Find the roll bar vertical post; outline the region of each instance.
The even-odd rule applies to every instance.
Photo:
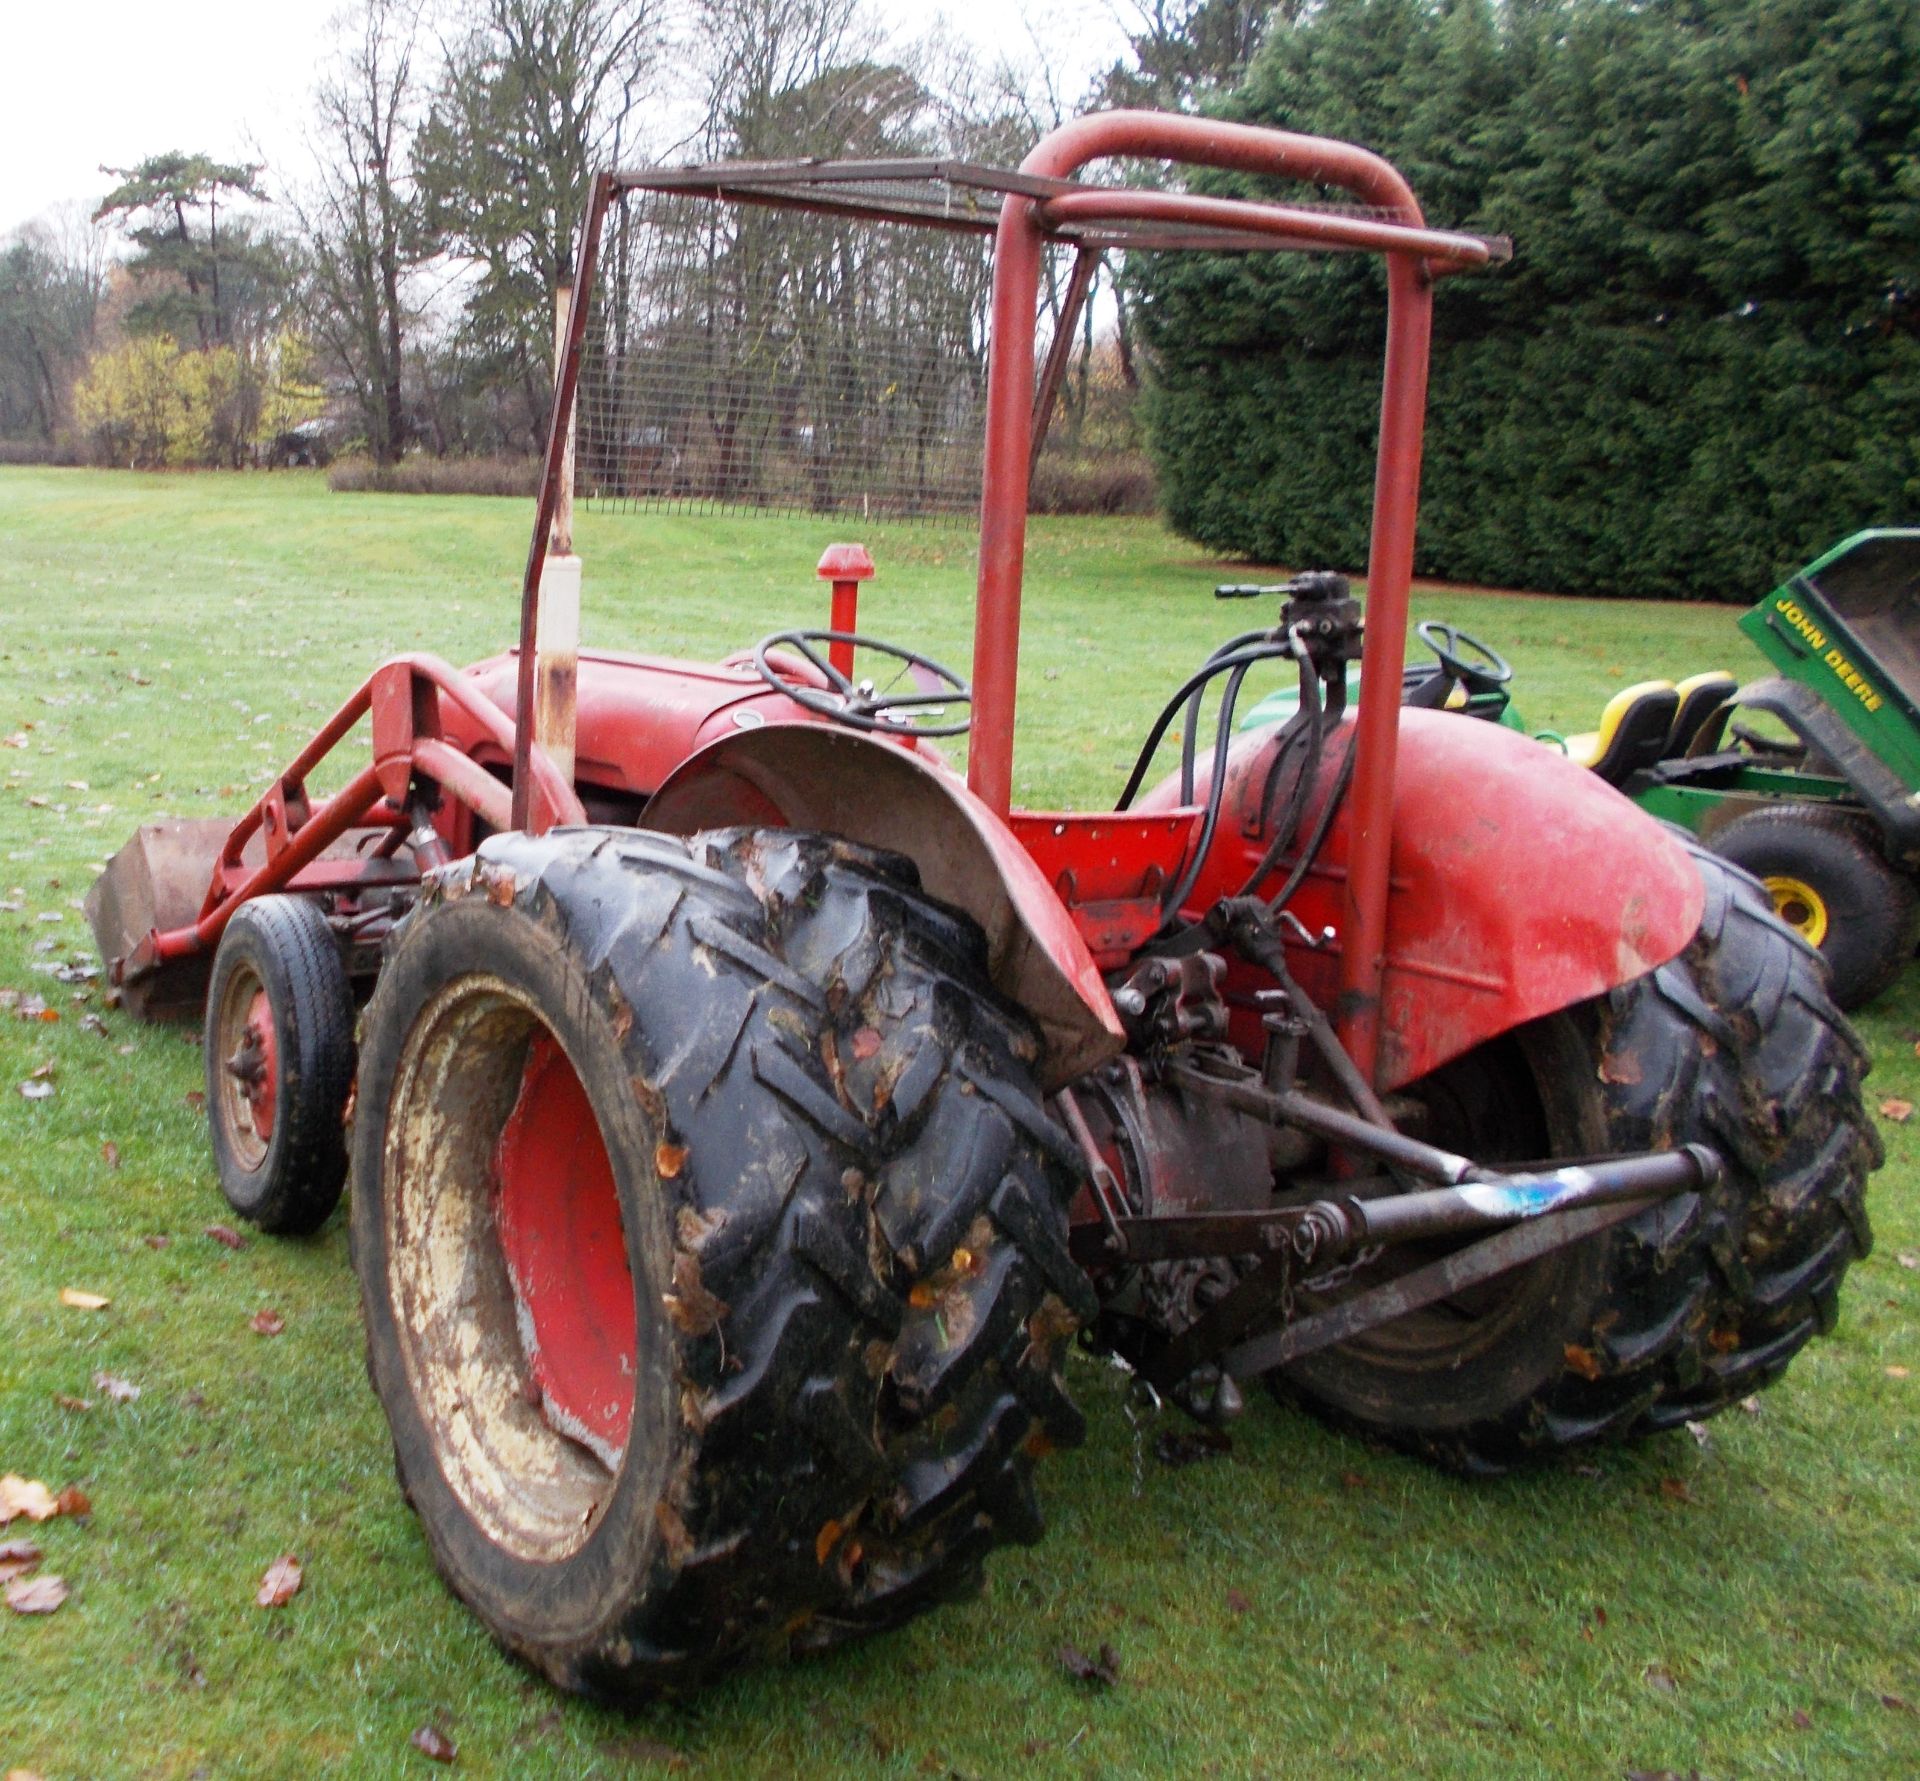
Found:
[[[1429,358],[1432,271],[1419,251],[1389,249],[1387,346],[1368,575],[1367,626],[1349,816],[1353,829],[1341,940],[1341,992],[1337,1015],[1342,1037],[1363,1073],[1371,1076],[1378,1047],[1400,678],[1404,658]],[[1004,200],[997,236],[973,675],[975,716],[968,762],[969,787],[998,815],[1010,811],[1019,624],[1030,473],[1038,287],[1044,241],[1040,202],[1017,194]],[[1421,229],[1425,221],[1408,184],[1388,162],[1355,145],[1237,124],[1147,112],[1110,112],[1074,120],[1043,139],[1022,164],[1022,173],[1065,179],[1093,160],[1125,156],[1240,170],[1338,187],[1397,221]],[[1178,206],[1156,193],[1158,216]]]

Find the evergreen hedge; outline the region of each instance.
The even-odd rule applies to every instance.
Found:
[[[1418,565],[1427,576],[1555,591],[1751,601],[1798,564],[1860,525],[1920,522],[1920,7],[1907,0],[1504,0],[1323,0],[1289,28],[1278,22],[1229,115],[1368,143],[1403,168],[1434,222],[1513,235],[1510,266],[1439,285]],[[1364,564],[1376,429],[1385,287],[1377,263],[1282,256],[1170,256],[1129,266],[1131,300],[1156,368],[1148,422],[1170,520],[1208,546],[1285,564]],[[1248,190],[1248,181],[1208,176],[1210,190]]]

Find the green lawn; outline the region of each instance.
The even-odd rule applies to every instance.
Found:
[[[385,651],[423,647],[463,661],[512,635],[527,516],[520,503],[329,495],[314,476],[176,478],[0,471],[0,734],[28,740],[0,755],[0,986],[43,995],[63,1018],[47,1025],[0,1013],[0,1469],[87,1491],[94,1515],[29,1529],[74,1593],[50,1618],[0,1614],[0,1763],[60,1776],[431,1773],[407,1739],[430,1722],[459,1745],[458,1773],[575,1776],[651,1773],[662,1762],[712,1776],[1523,1774],[1892,1775],[1920,1770],[1920,1473],[1913,1436],[1920,1381],[1916,1124],[1885,1128],[1890,1159],[1871,1196],[1880,1246],[1849,1278],[1843,1320],[1749,1416],[1537,1476],[1469,1486],[1256,1402],[1224,1459],[1169,1470],[1125,1414],[1120,1375],[1081,1359],[1071,1373],[1092,1425],[1086,1447],[1051,1464],[1049,1539],[996,1560],[987,1598],[830,1660],[746,1677],[630,1721],[558,1696],[504,1660],[438,1582],[393,1483],[382,1417],[365,1381],[342,1221],[311,1241],[218,1246],[202,1228],[224,1216],[204,1149],[195,1046],[98,1008],[46,968],[90,953],[77,903],[99,862],[138,820],[233,810]],[[1255,609],[1214,605],[1211,582],[1239,576],[1145,521],[1040,521],[1032,542],[1019,790],[1030,801],[1109,802],[1159,697]],[[826,615],[811,564],[842,523],[582,516],[590,644],[713,653]],[[1422,592],[1417,615],[1449,616],[1508,652],[1534,724],[1582,728],[1611,687],[1655,673],[1757,666],[1724,609]],[[862,626],[966,665],[972,552],[966,530],[878,528]],[[1864,1022],[1878,1059],[1872,1094],[1920,1101],[1920,974]],[[1098,1695],[1062,1675],[1051,1654],[1065,1641],[1119,1652],[1121,1685]],[[288,1551],[306,1566],[302,1593],[272,1613],[252,1603],[263,1570]],[[56,1094],[30,1103],[13,1086],[50,1061]],[[140,1387],[138,1401],[112,1402],[92,1382],[104,1370]],[[62,1306],[67,1286],[110,1296],[102,1312]],[[286,1320],[273,1339],[248,1327],[263,1307]]]

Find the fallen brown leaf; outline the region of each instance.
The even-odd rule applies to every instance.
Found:
[[[94,1408],[91,1400],[64,1393],[53,1393],[53,1400],[58,1407],[75,1412],[86,1412]]]
[[[1913,1102],[1897,1097],[1887,1097],[1880,1102],[1878,1111],[1882,1117],[1894,1123],[1905,1124],[1912,1118],[1914,1110]]]
[[[1230,1587],[1226,1592],[1225,1601],[1230,1611],[1240,1615],[1251,1611],[1252,1604],[1249,1598],[1239,1589]]]
[[[59,1512],[56,1499],[43,1483],[10,1473],[0,1477],[0,1526],[20,1516],[39,1523],[51,1518]]]
[[[1563,1353],[1567,1368],[1588,1381],[1598,1380],[1603,1370],[1601,1360],[1592,1350],[1577,1344],[1564,1344]]]
[[[1090,1658],[1071,1643],[1064,1643],[1055,1652],[1055,1661],[1070,1677],[1101,1690],[1115,1686],[1119,1677],[1119,1658],[1111,1644],[1102,1643],[1096,1656]]]
[[[263,1608],[279,1607],[289,1601],[302,1587],[303,1571],[298,1558],[288,1553],[275,1560],[266,1570],[256,1595],[256,1604]]]
[[[17,1578],[5,1586],[4,1595],[7,1606],[16,1613],[24,1615],[53,1613],[67,1598],[70,1590],[59,1575],[48,1574]]]
[[[67,1517],[88,1517],[92,1511],[91,1499],[79,1486],[68,1485],[61,1490],[55,1500],[55,1513]]]
[[[1892,1694],[1882,1694],[1879,1698],[1882,1706],[1891,1711],[1907,1713],[1912,1713],[1916,1711],[1914,1707],[1902,1697]]]
[[[686,1250],[675,1250],[672,1289],[663,1296],[666,1310],[675,1326],[688,1335],[699,1337],[711,1332],[727,1314],[731,1307],[704,1286],[698,1257]]]
[[[169,1247],[171,1240],[170,1236],[164,1233],[153,1233],[146,1236],[143,1240],[146,1246],[157,1251]]]
[[[663,1181],[675,1179],[682,1173],[688,1154],[688,1147],[663,1143],[656,1145],[655,1162],[656,1172]]]
[[[121,1165],[121,1155],[119,1147],[114,1141],[108,1140],[101,1145],[101,1157],[108,1168],[117,1170]]]
[[[1693,1500],[1688,1486],[1685,1480],[1675,1477],[1663,1477],[1659,1484],[1660,1493],[1663,1497],[1676,1502],[1689,1503]]]
[[[446,1736],[430,1725],[422,1725],[411,1734],[410,1743],[431,1761],[446,1764],[454,1763],[457,1758],[457,1747]]]
[[[0,1583],[9,1582],[33,1569],[42,1558],[42,1550],[34,1541],[16,1540],[0,1544]]]
[[[61,1290],[59,1302],[71,1308],[86,1310],[99,1310],[107,1308],[111,1302],[108,1297],[81,1289],[68,1287]]]
[[[212,1224],[204,1228],[204,1235],[228,1249],[238,1251],[246,1246],[246,1238],[231,1227],[221,1224]]]
[[[206,1103],[206,1096],[203,1090],[191,1090],[186,1092],[183,1098],[186,1105],[192,1110],[203,1111]]]
[[[1361,1490],[1369,1487],[1370,1482],[1365,1476],[1354,1471],[1349,1470],[1343,1472],[1340,1477],[1340,1482],[1343,1488],[1350,1490]]]
[[[1889,1378],[1900,1380],[1909,1377],[1909,1368],[1900,1364],[1892,1364],[1885,1367],[1884,1372]]]
[[[103,1371],[98,1371],[92,1376],[95,1387],[116,1402],[133,1402],[141,1396],[141,1388],[122,1378]]]
[[[276,1337],[284,1331],[285,1323],[280,1314],[271,1309],[262,1309],[254,1314],[249,1321],[249,1326],[255,1333],[264,1337]]]
[[[1796,1708],[1791,1713],[1791,1722],[1795,1729],[1802,1730],[1812,1729],[1813,1722],[1812,1717],[1804,1709]]]

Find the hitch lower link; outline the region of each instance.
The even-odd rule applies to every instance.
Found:
[[[1266,1210],[1118,1218],[1074,1232],[1076,1255],[1084,1262],[1150,1262],[1207,1256],[1245,1256],[1289,1250],[1301,1265],[1332,1265],[1365,1248],[1459,1236],[1472,1236],[1581,1209],[1637,1204],[1710,1188],[1720,1180],[1724,1165],[1715,1150],[1689,1144],[1680,1149],[1507,1174],[1464,1164],[1465,1177],[1448,1186],[1375,1198],[1349,1196]],[[1325,1116],[1342,1123],[1353,1117],[1311,1101],[1314,1119]],[[1395,1150],[1429,1151],[1416,1140],[1400,1138]],[[1400,1153],[1393,1159],[1422,1173],[1413,1157]]]

